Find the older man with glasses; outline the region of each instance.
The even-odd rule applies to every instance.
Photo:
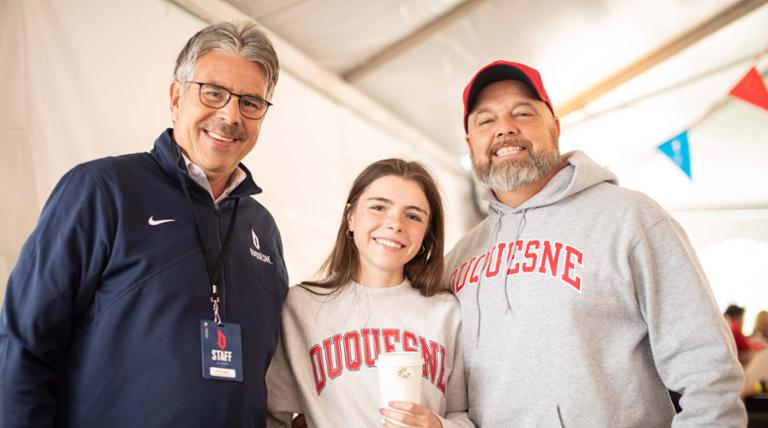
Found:
[[[44,208],[39,223],[25,245],[10,278],[0,324],[0,427],[70,426],[75,427],[258,427],[266,425],[264,376],[277,342],[280,308],[287,291],[287,275],[279,232],[270,213],[250,196],[261,191],[241,162],[255,145],[279,74],[278,61],[269,39],[251,24],[210,26],[193,35],[179,55],[169,93],[174,127],[161,133],[150,152],[101,159],[78,165],[61,179]]]

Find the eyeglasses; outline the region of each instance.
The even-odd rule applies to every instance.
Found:
[[[199,85],[199,98],[201,103],[206,106],[213,108],[220,109],[227,105],[233,95],[238,97],[238,103],[240,112],[244,117],[252,119],[260,119],[264,117],[269,107],[274,104],[260,97],[256,96],[233,93],[226,89],[217,85],[206,83],[191,81],[185,82]]]

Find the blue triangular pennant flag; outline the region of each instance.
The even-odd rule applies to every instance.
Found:
[[[664,143],[658,146],[658,149],[666,155],[691,179],[690,158],[688,138],[688,130],[687,130],[676,136]]]

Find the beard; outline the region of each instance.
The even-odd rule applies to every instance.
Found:
[[[506,192],[534,183],[539,180],[552,170],[560,161],[560,154],[555,135],[553,134],[555,144],[553,149],[546,148],[539,150],[534,150],[530,141],[522,138],[509,138],[492,144],[486,154],[485,159],[477,160],[470,149],[473,170],[478,180],[492,189]],[[517,146],[525,149],[529,155],[523,159],[508,159],[496,164],[491,163],[494,153],[504,146]]]

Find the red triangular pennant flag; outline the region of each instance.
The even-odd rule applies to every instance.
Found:
[[[735,87],[730,91],[730,95],[762,108],[768,111],[768,91],[762,77],[758,72],[756,68],[752,67],[749,71]]]

